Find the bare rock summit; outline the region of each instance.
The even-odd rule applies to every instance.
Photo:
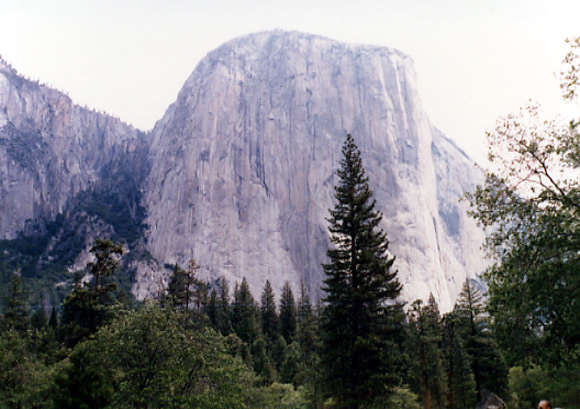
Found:
[[[223,276],[237,282],[245,276],[257,295],[268,278],[278,289],[288,279],[295,289],[302,278],[313,294],[319,294],[329,237],[325,218],[333,204],[333,191],[341,148],[347,133],[352,133],[359,148],[378,206],[383,215],[382,228],[387,232],[406,300],[425,298],[432,292],[445,312],[451,308],[465,278],[474,276],[485,267],[480,248],[484,234],[466,214],[465,203],[458,202],[463,193],[482,181],[482,174],[470,159],[430,123],[419,98],[413,60],[399,51],[382,47],[345,44],[325,38],[296,32],[275,31],[249,35],[231,41],[211,52],[200,62],[150,136],[149,157],[151,170],[143,184],[147,229],[147,250],[161,263],[184,263],[193,256],[202,267],[201,275],[210,281]],[[155,274],[137,275],[136,294],[144,298],[151,289]]]

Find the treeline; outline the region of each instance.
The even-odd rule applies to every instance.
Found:
[[[324,354],[320,326],[321,307],[313,304],[303,286],[295,293],[287,282],[277,298],[268,280],[258,301],[254,298],[245,280],[232,286],[222,277],[213,289],[196,277],[198,266],[192,261],[185,269],[176,265],[168,287],[158,302],[137,303],[117,288],[110,278],[122,249],[109,241],[98,240],[92,248],[97,260],[87,267],[93,278],[83,281],[78,273],[60,314],[53,308],[49,315],[43,308],[30,313],[19,274],[13,276],[0,320],[0,408],[129,408],[133,407],[234,408],[327,408],[332,402],[324,388],[320,358]],[[389,403],[404,408],[474,408],[481,390],[487,389],[504,398],[510,407],[525,408],[558,390],[558,382],[536,366],[509,368],[496,344],[485,311],[485,300],[471,282],[466,281],[454,309],[442,316],[432,295],[426,304],[419,300],[410,305],[404,318],[397,360],[402,363],[400,372],[392,374],[400,380],[390,393]]]
[[[324,353],[320,335],[321,307],[313,305],[303,285],[296,294],[287,282],[277,298],[268,280],[258,301],[254,298],[245,279],[231,287],[223,277],[213,289],[196,277],[198,267],[193,259],[185,269],[176,265],[166,291],[158,302],[136,303],[116,287],[111,278],[122,252],[122,247],[107,240],[97,240],[92,250],[96,260],[86,267],[91,279],[84,279],[78,273],[59,315],[54,308],[49,316],[43,308],[29,314],[20,275],[14,274],[1,318],[0,356],[0,407],[39,408],[121,408],[125,407],[242,408],[321,408],[333,404],[322,380],[321,357]],[[474,408],[478,391],[485,388],[501,394],[506,391],[507,371],[487,329],[481,294],[467,281],[454,311],[441,317],[433,296],[425,306],[419,300],[410,307],[402,329],[397,360],[404,363],[396,376],[400,382],[390,393],[391,403],[410,408]]]

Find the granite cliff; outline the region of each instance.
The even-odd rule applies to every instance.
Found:
[[[43,257],[49,260],[51,248],[68,245],[61,237],[75,235],[81,250],[95,235],[107,235],[126,242],[133,253],[133,292],[140,298],[155,295],[168,275],[167,265],[195,257],[201,267],[200,275],[211,282],[223,275],[235,282],[246,276],[256,296],[268,278],[277,289],[288,279],[296,289],[302,277],[314,296],[318,294],[329,240],[325,218],[333,204],[333,190],[340,151],[347,132],[355,136],[379,207],[404,288],[404,299],[425,298],[433,291],[443,310],[449,310],[465,278],[479,273],[484,265],[479,247],[484,235],[465,214],[465,204],[458,199],[483,179],[470,159],[430,123],[420,103],[412,59],[397,50],[381,47],[344,44],[321,37],[293,32],[278,31],[251,35],[232,40],[207,55],[188,78],[178,96],[148,136],[114,118],[76,106],[65,94],[20,77],[0,59],[0,239],[47,236]],[[77,264],[83,258],[75,254]]]
[[[140,180],[148,173],[145,137],[143,133],[113,117],[75,105],[68,96],[58,91],[22,77],[0,58],[0,262],[4,269],[19,268],[26,277],[41,278],[67,266],[74,268],[84,264],[87,254],[86,250],[95,237],[106,236],[129,243],[134,247],[142,243],[144,210],[140,207]],[[66,274],[54,274],[51,281],[64,279]],[[10,277],[3,271],[3,281]],[[49,290],[41,298],[49,297]]]
[[[405,299],[426,298],[432,291],[445,311],[450,308],[466,276],[475,276],[483,267],[479,246],[483,236],[458,201],[462,193],[481,181],[481,175],[470,159],[431,125],[419,99],[412,59],[398,51],[382,47],[348,45],[320,37],[293,32],[269,32],[240,37],[218,48],[202,60],[187,80],[174,103],[156,125],[151,136],[151,172],[145,183],[149,251],[158,261],[183,263],[192,256],[202,265],[202,274],[209,280],[223,275],[236,282],[245,275],[256,294],[267,278],[278,287],[287,279],[296,287],[301,277],[315,294],[323,278],[322,267],[329,242],[325,218],[333,204],[334,175],[346,133],[351,133],[358,145],[380,210],[384,214],[383,226],[391,242],[390,249],[396,256]]]

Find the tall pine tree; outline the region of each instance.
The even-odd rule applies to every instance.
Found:
[[[472,363],[472,369],[476,385],[477,399],[481,399],[481,391],[485,389],[501,395],[507,387],[508,368],[496,344],[491,335],[486,317],[484,313],[485,307],[483,296],[467,278],[455,305],[454,312],[457,318],[457,329],[464,342]]]
[[[448,409],[475,407],[476,403],[476,387],[471,364],[472,362],[465,348],[464,341],[459,334],[457,329],[458,325],[458,318],[454,312],[450,312],[443,317],[442,322],[442,347],[444,367],[446,375],[447,391],[447,405]]]
[[[283,286],[279,304],[280,318],[280,333],[284,338],[288,346],[294,340],[297,324],[297,311],[296,304],[291,287],[288,281],[286,281]]]
[[[113,315],[112,306],[115,302],[114,295],[116,284],[111,280],[111,276],[119,264],[119,260],[123,253],[123,245],[115,244],[109,240],[97,238],[90,251],[96,260],[86,265],[92,276],[92,281],[83,283],[80,272],[75,275],[73,288],[63,303],[63,311],[60,334],[66,346],[72,347],[95,332],[102,326],[109,322]]]
[[[234,293],[234,300],[232,308],[232,326],[235,333],[241,340],[251,346],[257,338],[259,333],[258,318],[257,320],[258,309],[255,301],[250,291],[248,283],[244,277],[241,284],[238,286],[236,282]]]
[[[164,301],[170,303],[176,309],[187,311],[193,309],[197,311],[201,311],[208,301],[207,287],[205,283],[197,278],[196,275],[200,267],[193,258],[189,260],[187,270],[182,269],[179,265],[175,264],[171,278],[167,288],[167,293]]]
[[[382,216],[375,208],[375,201],[363,167],[360,153],[351,136],[349,134],[342,149],[342,157],[337,174],[340,183],[335,187],[336,206],[330,210],[329,229],[334,246],[327,253],[331,263],[323,265],[326,277],[323,288],[325,292],[322,320],[323,343],[322,354],[326,393],[334,398],[338,408],[355,408],[368,407],[378,400],[386,398],[389,386],[396,380],[395,367],[400,354],[398,346],[394,341],[394,330],[402,320],[402,306],[395,301],[402,288],[397,278],[397,273],[392,267],[395,258],[387,255],[388,243],[386,235],[379,227]]]
[[[232,313],[230,304],[229,289],[229,284],[226,278],[223,275],[220,281],[218,299],[216,315],[216,325],[218,330],[225,336],[229,334],[233,331],[232,326]]]
[[[269,280],[267,280],[264,287],[261,297],[260,318],[262,332],[268,343],[273,343],[279,333],[279,318],[276,309],[276,305],[275,296]]]
[[[26,306],[27,302],[26,295],[23,289],[22,278],[19,272],[14,272],[10,282],[8,295],[5,301],[4,321],[8,329],[14,329],[20,332],[23,332],[29,328],[29,316]]]
[[[408,313],[409,327],[409,348],[410,356],[416,357],[412,361],[408,372],[411,379],[414,391],[420,396],[425,409],[440,408],[445,407],[446,401],[445,381],[440,343],[441,339],[440,320],[438,307],[432,295],[430,295],[429,303],[424,306],[421,300],[416,300]]]

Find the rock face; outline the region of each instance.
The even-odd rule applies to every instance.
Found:
[[[102,171],[116,155],[136,149],[139,142],[136,130],[114,118],[85,109],[73,104],[69,97],[55,90],[24,79],[0,59],[0,238],[12,239],[21,231],[32,228],[34,223],[44,220],[51,220],[64,211],[76,195],[91,188],[102,180]]]
[[[84,262],[87,243],[100,234],[129,243],[135,277],[133,292],[140,298],[156,295],[167,275],[164,264],[185,263],[193,256],[202,267],[201,276],[211,281],[223,275],[235,282],[245,276],[257,296],[268,278],[276,289],[288,279],[296,290],[302,278],[314,297],[319,294],[329,240],[326,218],[333,205],[333,190],[345,135],[350,132],[359,146],[377,203],[384,216],[382,226],[388,235],[404,289],[403,299],[426,298],[432,291],[444,311],[450,309],[466,276],[473,276],[484,268],[479,247],[484,235],[465,214],[465,203],[458,203],[462,193],[482,181],[481,171],[450,141],[430,124],[418,96],[412,60],[398,51],[379,47],[350,45],[295,32],[272,32],[252,35],[233,40],[214,51],[201,61],[152,133],[148,136],[111,117],[74,105],[65,94],[22,78],[0,58],[0,239],[44,236],[44,255],[33,263],[42,267],[58,254],[65,263]]]
[[[391,241],[390,250],[396,257],[405,300],[426,299],[431,291],[439,301],[442,310],[450,310],[465,278],[480,272],[483,264],[479,247],[484,235],[465,214],[465,204],[457,202],[461,195],[483,179],[480,172],[461,151],[430,124],[419,99],[412,59],[396,50],[381,47],[346,45],[324,38],[293,32],[269,32],[238,38],[218,48],[201,61],[181,90],[177,99],[152,131],[150,150],[151,171],[144,184],[148,251],[162,263],[183,263],[195,256],[205,277],[214,279],[223,275],[236,282],[246,276],[255,294],[259,294],[267,278],[278,289],[288,279],[296,289],[301,277],[313,293],[318,293],[323,277],[321,264],[327,261],[325,253],[329,245],[326,217],[333,204],[333,190],[341,149],[346,133],[351,133],[359,146],[378,206],[384,215],[382,226]]]
[[[88,254],[87,249],[96,237],[108,237],[125,242],[131,255],[125,258],[127,270],[146,269],[147,264],[137,259],[144,253],[142,222],[145,210],[141,207],[140,182],[148,174],[147,157],[147,144],[143,133],[110,116],[92,111],[73,104],[69,97],[58,91],[21,77],[0,58],[0,239],[13,241],[0,241],[0,259],[3,269],[20,268],[25,278],[50,276],[53,281],[66,278],[66,267],[72,270],[85,266]],[[46,289],[46,294],[33,297],[51,298],[57,288]],[[58,270],[60,275],[53,274]]]

